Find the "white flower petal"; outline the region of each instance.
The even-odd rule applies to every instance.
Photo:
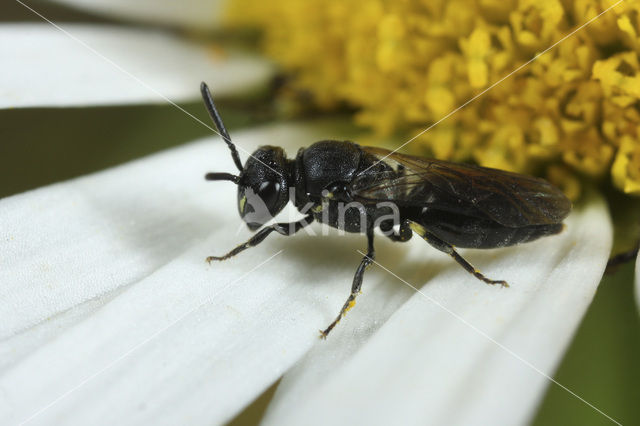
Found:
[[[343,339],[328,339],[327,345],[315,348],[284,377],[265,417],[264,424],[523,424],[529,421],[549,382],[540,372],[552,376],[584,313],[593,297],[605,267],[612,240],[612,229],[605,204],[599,199],[573,213],[567,221],[568,227],[561,235],[498,251],[467,251],[466,256],[490,277],[505,279],[512,285],[508,290],[486,286],[467,274],[444,254],[437,253],[422,241],[411,241],[413,248],[402,262],[382,256],[376,257],[381,264],[413,285],[424,286],[374,334],[354,356],[346,357],[353,349],[344,345]],[[441,259],[444,270],[431,279],[425,280],[424,272],[436,258]],[[386,277],[391,286],[405,285],[391,274]],[[366,277],[363,291],[369,293]],[[361,300],[355,311],[366,303]]]
[[[87,177],[2,200],[0,204],[1,320],[5,337],[0,352],[11,357],[1,364],[8,367],[0,377],[0,424],[11,424],[31,418],[34,423],[95,424],[215,424],[228,420],[276,380],[313,345],[321,343],[316,330],[326,325],[343,301],[360,255],[354,251],[365,246],[362,236],[345,237],[340,245],[335,240],[300,236],[288,238],[275,236],[233,260],[207,266],[203,257],[224,252],[247,238],[248,232],[236,235],[238,225],[233,184],[204,182],[201,175],[206,171],[234,171],[225,145],[208,140]],[[313,129],[303,126],[263,128],[233,135],[238,145],[249,149],[269,141],[314,141]],[[122,292],[74,315],[79,321],[54,319],[64,326],[62,331],[25,328],[84,301],[117,288]],[[252,272],[254,268],[284,248],[285,252]],[[12,347],[22,353],[16,359]]]
[[[0,108],[99,105],[141,103],[165,103],[167,98],[175,102],[199,99],[199,82],[207,80],[216,96],[245,91],[265,82],[271,74],[271,66],[262,59],[238,54],[226,56],[159,31],[125,29],[120,27],[79,25],[61,25],[72,37],[48,24],[0,24],[0,56],[3,64],[0,68]]]
[[[34,325],[54,319],[76,305],[89,302],[118,288],[140,281],[222,226],[236,227],[240,224],[233,187],[226,183],[213,184],[203,179],[204,172],[212,170],[236,170],[226,147],[217,136],[211,139],[167,151],[102,172],[6,198],[0,201],[0,340],[7,339]],[[250,152],[257,146],[274,141],[307,140],[315,130],[307,126],[278,126],[233,134],[238,146]]]
[[[15,334],[8,338],[0,339],[0,372],[6,370],[45,343],[56,337],[68,328],[84,319],[96,310],[114,298],[123,289],[121,288],[109,292],[70,308],[63,312],[50,317],[34,326]]]
[[[87,11],[122,19],[181,26],[202,29],[208,29],[218,27],[223,19],[224,11],[227,1],[223,0],[137,0],[133,1],[121,0],[53,0],[54,2],[63,4]]]
[[[202,171],[233,171],[225,145],[206,140],[102,173],[0,201],[0,299],[0,322],[6,334],[0,348],[4,370],[0,379],[0,424],[33,418],[34,422],[74,424],[218,423],[229,419],[283,373],[315,343],[324,354],[312,354],[328,377],[326,381],[305,360],[310,375],[319,394],[302,389],[301,408],[288,406],[293,419],[316,407],[305,423],[322,421],[330,407],[338,409],[336,415],[361,415],[383,423],[394,410],[398,420],[433,418],[468,423],[475,414],[484,423],[499,410],[501,422],[523,422],[546,382],[517,361],[415,294],[376,334],[379,325],[413,293],[378,267],[368,271],[359,304],[324,343],[313,331],[328,324],[345,299],[364,238],[275,237],[230,261],[206,267],[203,256],[220,253],[248,237],[246,232],[238,236],[233,185],[202,182]],[[423,290],[546,372],[553,368],[593,294],[607,255],[612,232],[602,202],[572,216],[565,234],[501,252],[496,262],[488,263],[498,252],[468,252],[468,256],[492,275],[511,280],[511,290],[484,287],[418,239],[404,246],[378,240],[378,260],[411,281],[420,282],[445,267]],[[235,134],[237,143],[249,150],[262,143],[311,142],[316,139],[308,128],[273,128]],[[63,331],[48,327],[49,317],[55,316]],[[251,271],[283,248],[285,253]],[[367,343],[352,359],[346,360],[363,341]],[[374,405],[371,412],[362,411],[370,400]],[[281,413],[274,404],[271,420]],[[284,382],[296,387],[293,375]],[[517,380],[529,379],[526,390]],[[544,344],[543,355],[533,346]],[[318,403],[330,403],[318,411]],[[336,392],[328,397],[322,391]]]
[[[222,213],[221,208],[212,202],[211,195],[203,197],[205,189],[201,171],[206,169],[209,158],[194,156],[189,150],[178,149],[97,174],[0,200],[1,245],[0,278],[2,285],[0,308],[0,338],[6,338],[72,307],[124,285],[138,281],[182,252],[203,237],[210,219],[202,214],[208,208],[213,216]]]

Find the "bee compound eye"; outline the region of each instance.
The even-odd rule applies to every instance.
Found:
[[[257,192],[260,197],[268,208],[274,207],[277,203],[280,190],[280,183],[273,181],[266,181],[261,183],[259,187]]]

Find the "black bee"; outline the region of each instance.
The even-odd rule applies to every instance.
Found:
[[[364,271],[374,260],[374,229],[378,228],[392,241],[405,242],[415,233],[437,249],[448,254],[467,271],[486,283],[508,286],[505,281],[488,279],[455,251],[454,247],[485,249],[515,245],[558,233],[563,229],[562,221],[571,211],[571,203],[559,189],[542,179],[499,170],[399,154],[380,148],[362,146],[348,141],[324,140],[299,150],[295,159],[287,159],[282,148],[274,146],[262,146],[253,153],[244,166],[215,106],[207,85],[202,82],[201,91],[206,107],[219,132],[231,150],[231,155],[241,174],[207,173],[206,180],[228,180],[238,184],[238,213],[252,231],[256,231],[292,201],[305,218],[294,223],[277,223],[263,228],[247,241],[221,257],[209,256],[206,261],[227,259],[261,242],[274,231],[282,235],[292,235],[315,220],[345,231],[367,234],[368,248],[356,271],[349,296],[336,318],[321,334],[325,338],[354,303],[361,288]],[[344,208],[351,204],[357,208]],[[260,203],[250,202],[252,198]]]

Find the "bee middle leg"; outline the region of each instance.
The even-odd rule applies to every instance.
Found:
[[[483,282],[492,285],[500,285],[503,287],[509,287],[508,283],[503,280],[492,280],[486,277],[471,264],[455,251],[454,247],[450,244],[445,242],[426,230],[423,226],[415,222],[409,222],[410,229],[417,234],[435,248],[443,252],[448,254],[467,271]]]
[[[296,222],[288,223],[277,223],[264,228],[257,232],[254,236],[244,243],[241,244],[223,256],[210,256],[205,259],[209,263],[215,260],[220,261],[228,259],[249,248],[257,245],[266,239],[268,235],[275,231],[281,235],[290,236],[296,233],[296,232],[310,224],[314,219],[312,215],[308,215],[308,216]]]
[[[367,254],[362,259],[354,276],[352,284],[351,292],[341,310],[336,318],[325,330],[321,331],[321,338],[326,338],[327,336],[347,312],[350,309],[355,305],[355,298],[359,293],[362,285],[363,277],[366,268],[371,264],[372,264],[375,258],[375,252],[373,242],[374,235],[372,227],[367,230],[368,248]]]

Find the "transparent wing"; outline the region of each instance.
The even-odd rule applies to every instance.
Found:
[[[484,215],[504,226],[511,227],[560,223],[570,213],[571,203],[559,189],[542,179],[499,170],[394,153],[383,148],[361,147],[365,152],[379,159],[385,158],[382,162],[355,177],[351,185],[352,193],[355,197],[375,201],[392,201],[405,206],[427,207],[475,216]]]

